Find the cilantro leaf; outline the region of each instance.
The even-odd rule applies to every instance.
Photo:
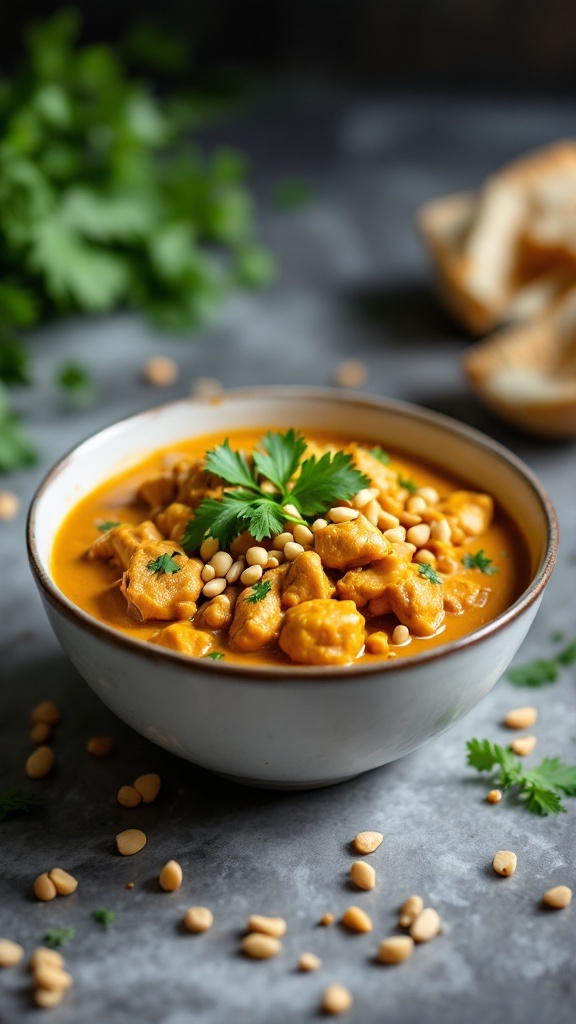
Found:
[[[264,599],[271,589],[271,581],[269,580],[261,580],[252,586],[252,593],[245,599],[247,603],[251,603],[249,604],[257,603]]]
[[[442,584],[443,582],[442,578],[430,563],[420,563],[418,567],[419,576],[420,575],[426,578],[431,582],[435,584]]]
[[[69,362],[60,367],[57,374],[57,383],[64,392],[68,394],[69,398],[75,402],[84,404],[91,401],[94,397],[94,388],[90,375],[86,369],[79,364],[74,362]]]
[[[315,455],[303,462],[300,473],[291,492],[290,501],[294,503],[303,516],[311,516],[332,506],[337,499],[347,500],[361,489],[370,485],[369,479],[355,468],[351,455],[340,452],[331,453],[327,451],[318,461]]]
[[[97,529],[101,532],[107,532],[112,529],[120,525],[120,521],[114,521],[108,520],[98,524]]]
[[[576,639],[570,643],[571,644],[558,654],[555,659],[557,663],[564,666],[572,664],[576,661]]]
[[[1,337],[0,342],[0,380],[7,384],[14,385],[27,385],[31,384],[30,375],[30,370],[28,353],[20,341],[11,337]]]
[[[167,574],[171,575],[180,571],[182,567],[174,560],[174,556],[180,555],[180,551],[174,550],[170,556],[167,552],[163,553],[154,560],[147,563],[147,569],[154,574]]]
[[[487,558],[484,554],[484,549],[480,549],[476,554],[466,553],[462,559],[462,563],[466,569],[477,569],[487,575],[493,575],[499,571],[498,567],[494,566],[491,559]]]
[[[386,466],[390,465],[391,461],[390,455],[383,449],[379,446],[375,446],[369,450],[369,454]]]
[[[414,494],[418,489],[418,485],[413,481],[409,478],[402,477],[402,474],[398,474],[398,483],[401,488],[405,488],[410,494]]]
[[[256,450],[254,454],[254,462],[259,472],[273,483],[284,496],[288,483],[296,471],[307,446],[306,441],[302,434],[296,433],[292,428],[284,434],[268,432],[261,440],[263,452]]]
[[[56,949],[67,944],[75,935],[75,929],[70,927],[54,927],[47,930],[44,936],[44,943],[50,948]]]
[[[287,516],[280,505],[269,499],[261,499],[246,505],[244,515],[246,527],[258,542],[283,531]]]
[[[202,657],[215,661],[219,661],[224,659],[224,654],[219,651],[212,651]]]
[[[519,686],[535,688],[557,681],[559,674],[558,666],[555,660],[536,659],[528,664],[514,668],[509,669],[507,673],[507,677],[514,685]]]
[[[100,923],[107,929],[114,921],[116,915],[115,911],[104,908],[99,908],[91,912],[91,916],[95,922]]]
[[[205,462],[207,471],[221,477],[229,484],[235,485],[254,490],[259,490],[257,482],[243,452],[232,450],[228,438],[223,443],[207,453]]]
[[[36,794],[18,788],[14,788],[0,792],[0,821],[4,820],[11,814],[22,812],[29,812],[37,808],[41,802]]]
[[[199,549],[205,537],[210,536],[219,540],[222,548],[226,548],[232,540],[245,529],[245,518],[247,514],[247,503],[244,497],[239,496],[241,492],[225,492],[222,499],[207,498],[203,500],[194,513],[188,524],[182,540],[182,545],[189,554]],[[252,500],[254,496],[248,492],[244,492]]]
[[[516,758],[510,748],[504,748],[487,740],[471,739],[466,745],[468,752],[467,763],[478,771],[492,771],[497,765],[500,770],[494,781],[497,786],[507,790],[514,786],[519,786],[520,797],[527,810],[543,815],[565,811],[558,795],[576,796],[576,765],[564,765],[559,758],[546,758],[535,768],[525,770],[520,760]]]
[[[7,472],[22,466],[29,466],[35,464],[37,460],[37,452],[32,442],[22,427],[16,414],[11,411],[6,390],[0,384],[0,472]]]

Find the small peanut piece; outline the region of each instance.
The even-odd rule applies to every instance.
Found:
[[[25,768],[27,776],[32,779],[38,779],[43,778],[51,772],[55,763],[55,756],[51,748],[44,745],[39,745],[27,759]]]
[[[159,876],[159,885],[164,891],[171,892],[176,891],[182,883],[183,874],[180,864],[174,860],[169,860],[163,867]]]
[[[158,387],[166,387],[174,383],[179,374],[179,368],[175,360],[165,356],[156,356],[150,358],[144,365],[142,371],[143,378],[149,383]]]
[[[411,936],[394,936],[382,941],[379,947],[378,958],[381,963],[388,964],[397,964],[402,962],[412,955],[414,948],[414,941]]]
[[[275,937],[257,932],[251,932],[242,940],[241,947],[244,953],[248,956],[254,959],[269,959],[279,954],[282,948],[281,942]]]
[[[131,808],[138,806],[142,801],[142,797],[139,791],[132,786],[125,785],[120,788],[117,795],[117,802],[124,807]]]
[[[415,895],[411,895],[402,906],[400,912],[399,923],[401,927],[410,927],[413,922],[424,909],[424,902],[421,896]]]
[[[502,799],[502,792],[497,789],[494,789],[488,792],[486,800],[490,803],[493,804],[499,803]]]
[[[127,829],[120,833],[116,837],[116,842],[119,853],[125,856],[131,856],[143,849],[147,841],[147,837],[143,831],[136,829]]]
[[[543,896],[543,902],[552,909],[564,909],[571,903],[573,892],[568,886],[560,885],[546,891]]]
[[[493,859],[492,865],[495,872],[502,876],[508,877],[515,873],[517,862],[517,858],[516,854],[510,851],[498,851],[495,855]]]
[[[335,524],[343,524],[357,519],[359,515],[359,510],[351,508],[337,506],[330,509],[328,513],[329,519]]]
[[[39,965],[34,972],[34,982],[41,988],[53,991],[64,992],[72,985],[72,976],[61,967],[45,963]]]
[[[250,932],[255,932],[264,934],[279,938],[285,934],[287,929],[286,921],[280,917],[268,917],[261,915],[254,914],[249,917],[247,924],[247,930]]]
[[[365,831],[357,834],[353,841],[354,849],[361,854],[369,854],[374,852],[382,843],[384,837],[380,832],[374,831]]]
[[[320,926],[327,927],[333,924],[335,919],[334,914],[330,912],[326,912],[322,917],[319,922]]]
[[[0,521],[8,521],[15,518],[19,512],[20,502],[18,497],[14,492],[3,490],[0,493]]]
[[[52,738],[52,726],[44,722],[35,723],[29,733],[31,741],[37,744],[45,744]]]
[[[360,387],[366,380],[368,373],[368,367],[364,362],[357,360],[347,360],[338,363],[334,371],[334,384],[343,388],[353,388]]]
[[[327,987],[324,991],[322,1001],[322,1010],[326,1013],[334,1015],[346,1012],[352,1007],[353,1001],[352,994],[343,986],[338,984],[334,984]]]
[[[345,926],[351,930],[358,933],[371,932],[373,927],[372,920],[366,912],[357,906],[352,905],[345,910],[342,921]]]
[[[73,876],[64,870],[58,867],[53,869],[49,873],[49,878],[55,887],[58,895],[65,896],[72,894],[78,887],[78,880]]]
[[[321,968],[322,962],[320,958],[316,954],[310,953],[304,953],[300,955],[298,962],[298,969],[303,972],[313,972]]]
[[[363,890],[371,890],[375,888],[376,882],[376,873],[373,867],[364,861],[355,861],[351,867],[350,874],[352,882],[359,888]]]
[[[63,967],[65,962],[61,954],[56,950],[46,947],[38,947],[35,951],[31,958],[30,963],[31,970],[34,972],[42,965],[46,964],[55,967]]]
[[[101,758],[110,756],[115,751],[115,742],[113,738],[108,736],[94,736],[88,740],[86,748],[87,753],[91,754],[92,756]]]
[[[432,908],[425,908],[415,919],[410,928],[410,936],[415,942],[420,943],[426,942],[432,940],[438,933],[440,929],[440,919],[438,913]]]
[[[522,737],[519,737],[512,742],[511,745],[512,750],[519,756],[523,757],[529,755],[534,749],[537,742],[537,737],[530,735]]]
[[[60,1004],[62,1000],[66,989],[49,989],[38,987],[34,993],[34,1000],[37,1007],[45,1009],[51,1009]]]
[[[192,933],[202,933],[210,929],[213,923],[213,915],[209,908],[198,906],[191,906],[186,912],[184,916],[184,924],[188,931]]]
[[[50,725],[54,725],[59,724],[61,717],[60,711],[55,703],[50,700],[46,700],[37,705],[33,710],[31,714],[31,720],[33,724],[40,722],[46,723]]]
[[[46,902],[53,900],[57,895],[57,890],[55,885],[50,878],[48,873],[44,872],[36,878],[33,887],[34,894],[39,901]]]
[[[526,729],[530,728],[536,723],[538,716],[537,710],[531,706],[525,706],[518,708],[512,709],[505,715],[504,724],[511,729]]]
[[[138,777],[133,783],[134,788],[141,794],[143,802],[147,804],[153,802],[157,797],[161,787],[161,780],[160,776],[154,773],[149,773]]]
[[[24,956],[24,950],[22,946],[10,939],[0,939],[0,967],[8,967],[13,966],[20,962]]]

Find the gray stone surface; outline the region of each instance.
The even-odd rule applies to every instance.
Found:
[[[487,784],[465,767],[464,741],[474,735],[509,741],[501,720],[507,708],[533,702],[539,710],[537,753],[575,761],[574,668],[564,670],[559,683],[531,694],[503,680],[468,718],[437,741],[402,761],[329,790],[289,794],[242,789],[168,755],[125,727],[89,692],[52,637],[26,566],[23,515],[1,528],[0,788],[24,785],[29,711],[38,700],[51,696],[62,705],[63,719],[54,743],[58,765],[53,777],[31,785],[46,801],[40,812],[0,823],[0,934],[21,941],[29,954],[51,925],[71,925],[77,933],[65,951],[75,987],[49,1019],[63,1024],[140,1021],[144,1024],[279,1024],[316,1018],[323,986],[335,981],[348,985],[356,1000],[349,1021],[423,1024],[572,1022],[574,1018],[574,909],[546,913],[540,902],[544,889],[561,882],[574,887],[575,801],[566,815],[538,819],[509,798],[495,808],[484,801]],[[229,386],[255,383],[328,384],[340,359],[361,357],[369,367],[369,390],[412,400],[459,417],[503,441],[529,463],[547,486],[560,516],[561,558],[537,619],[516,661],[520,663],[554,650],[553,631],[573,636],[576,521],[574,446],[538,443],[507,429],[483,411],[467,391],[457,363],[465,341],[432,300],[425,255],[412,227],[414,207],[427,197],[476,184],[493,166],[529,147],[572,132],[572,111],[558,104],[457,102],[423,98],[375,99],[317,93],[275,101],[238,119],[226,134],[254,157],[263,235],[277,253],[282,273],[278,285],[266,293],[232,297],[217,324],[196,338],[161,338],[131,315],[62,322],[40,331],[32,339],[38,384],[18,400],[42,448],[41,466],[8,480],[26,505],[45,470],[68,448],[101,426],[162,400],[186,394],[192,378],[213,375]],[[444,933],[398,969],[375,964],[378,941],[395,930],[399,903],[416,891],[440,911]],[[244,922],[253,911],[285,915],[289,926],[282,956],[265,964],[246,961],[237,952]],[[80,358],[92,369],[100,396],[93,406],[71,412],[51,386],[55,367],[66,357]],[[366,828],[380,829],[386,840],[371,860],[379,874],[374,893],[353,893],[348,882],[352,836]],[[7,1024],[34,1021],[30,977],[22,967],[0,976],[0,1019]],[[163,793],[153,806],[126,812],[115,803],[117,787],[145,771],[161,772]],[[279,212],[268,199],[274,182],[289,175],[303,175],[315,189],[315,201],[305,212]],[[34,876],[58,863],[81,880],[76,895],[47,904],[35,902],[31,889]],[[176,357],[182,370],[178,383],[162,394],[139,381],[139,366],[159,349]],[[350,902],[363,905],[375,918],[373,935],[357,936],[316,924],[326,910],[339,915]],[[212,907],[216,924],[206,936],[185,935],[180,924],[185,907],[197,903]],[[145,828],[149,844],[135,859],[119,859],[112,839],[128,825]],[[185,870],[180,892],[160,894],[156,881],[161,865],[176,856]],[[107,761],[92,761],[83,750],[89,735],[114,734],[119,752]],[[496,849],[516,850],[519,869],[511,879],[498,878],[489,866]],[[309,977],[295,972],[297,956],[308,949],[321,955],[325,967]],[[92,921],[90,912],[101,905],[116,910],[116,920],[108,932]]]

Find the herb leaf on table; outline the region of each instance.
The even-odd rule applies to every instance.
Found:
[[[505,748],[486,739],[471,739],[466,745],[468,751],[467,764],[480,772],[489,772],[498,768],[494,783],[497,787],[507,790],[513,787],[518,787],[520,796],[527,810],[544,816],[553,813],[564,813],[567,809],[561,804],[560,795],[572,797],[576,796],[576,765],[566,765],[558,758],[546,758],[535,768],[525,770],[524,766],[510,748]]]

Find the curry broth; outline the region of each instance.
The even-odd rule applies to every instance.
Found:
[[[139,484],[165,470],[167,464],[178,456],[198,458],[228,437],[233,448],[252,450],[265,430],[212,434],[168,446],[152,453],[141,462],[100,485],[70,511],[57,533],[52,551],[51,568],[54,581],[71,601],[96,619],[124,633],[142,640],[148,640],[167,623],[158,621],[138,622],[128,613],[126,600],[117,586],[119,572],[118,567],[103,561],[89,561],[85,553],[99,535],[97,524],[108,521],[120,521],[134,526],[149,517],[149,506],[135,498]],[[437,635],[423,638],[413,637],[408,645],[393,648],[397,657],[411,656],[449,642],[474,631],[498,616],[518,598],[529,582],[529,560],[526,545],[519,531],[502,509],[496,508],[494,518],[487,531],[462,546],[460,553],[475,552],[480,548],[499,570],[494,575],[486,576],[473,569],[474,579],[490,590],[484,607],[471,607],[461,614],[447,614]],[[407,456],[391,455],[393,467],[422,486],[435,487],[442,497],[452,490],[478,486]],[[263,664],[270,663],[294,664],[275,646],[249,653],[232,651],[220,638],[217,646],[225,652],[226,660]],[[342,449],[351,443],[348,437],[314,431],[304,432],[308,441],[320,445],[330,444]],[[392,615],[366,621],[367,632],[385,629],[391,631],[396,621]],[[381,660],[379,655],[364,653],[359,661],[370,662]],[[353,440],[370,448],[374,442]]]

